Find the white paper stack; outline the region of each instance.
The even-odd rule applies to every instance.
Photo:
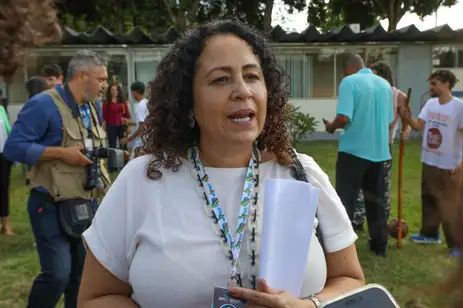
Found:
[[[266,280],[270,287],[279,290],[286,290],[298,298],[301,292],[313,228],[320,190],[305,182],[286,179],[269,179],[264,182],[264,202],[263,225],[260,252],[260,277]]]

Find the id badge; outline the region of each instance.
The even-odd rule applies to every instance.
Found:
[[[93,140],[90,138],[86,138],[85,141],[85,149],[88,151],[92,151],[93,149]]]
[[[247,302],[243,300],[230,297],[228,293],[228,289],[227,288],[215,287],[214,292],[212,304],[211,308],[246,308],[247,306]]]

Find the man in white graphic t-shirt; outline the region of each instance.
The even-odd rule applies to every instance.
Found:
[[[463,136],[461,132],[463,128],[463,101],[452,96],[452,89],[458,81],[454,74],[447,70],[437,70],[429,78],[430,86],[429,91],[432,97],[424,106],[417,118],[413,119],[409,111],[405,109],[398,109],[404,122],[408,122],[415,131],[424,131],[423,137],[421,158],[422,164],[422,226],[419,234],[413,235],[409,238],[413,243],[432,244],[441,243],[439,232],[440,223],[442,224],[447,244],[453,256],[461,256],[460,248],[463,233],[457,226],[457,220],[463,209],[461,196],[462,188],[460,183],[463,148]]]
[[[137,102],[135,110],[135,117],[136,123],[132,123],[138,126],[134,133],[130,136],[120,141],[121,145],[131,142],[133,142],[132,146],[132,150],[131,159],[137,157],[137,153],[143,144],[140,135],[141,135],[142,127],[144,121],[148,114],[147,105],[148,101],[145,97],[145,86],[143,82],[137,81],[130,86],[132,96]]]

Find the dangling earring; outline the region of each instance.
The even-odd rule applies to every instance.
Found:
[[[195,120],[192,112],[189,117],[189,124],[190,128],[193,128],[195,125],[195,123],[196,125]]]

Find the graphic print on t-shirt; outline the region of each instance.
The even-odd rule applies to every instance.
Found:
[[[442,143],[442,135],[439,129],[437,128],[432,128],[428,130],[427,137],[427,142],[428,148],[433,149],[438,149]]]
[[[434,152],[435,154],[442,155],[439,149],[443,142],[444,134],[441,132],[446,130],[448,126],[448,121],[450,120],[450,116],[440,112],[429,111],[428,116],[428,126],[429,128],[426,133],[427,147],[425,150]]]

